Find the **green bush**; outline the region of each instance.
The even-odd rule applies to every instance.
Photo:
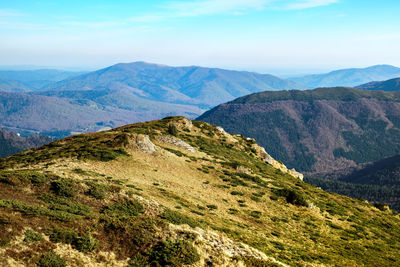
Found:
[[[388,209],[388,205],[384,203],[374,203],[374,206],[378,209],[382,211],[384,211]]]
[[[43,238],[42,234],[41,234],[30,229],[29,229],[25,231],[25,237],[23,241],[26,242],[32,242],[41,241]]]
[[[231,195],[237,195],[242,196],[245,194],[239,191],[233,191],[232,190]]]
[[[52,229],[52,232],[49,237],[50,241],[57,243],[74,244],[75,244],[78,238],[78,234],[74,231],[70,229],[66,228],[57,227]]]
[[[218,207],[215,205],[207,205],[207,208],[211,210],[216,210]]]
[[[98,247],[98,242],[90,233],[86,235],[78,238],[77,239],[74,245],[76,249],[82,252],[90,252],[94,250]]]
[[[42,255],[38,263],[38,266],[41,267],[64,267],[66,266],[66,262],[63,258],[56,254],[51,252],[45,253],[47,254]]]
[[[259,219],[260,218],[262,213],[259,211],[251,211],[250,215],[255,218]]]
[[[121,218],[126,218],[134,216],[138,216],[139,214],[144,213],[144,209],[142,204],[139,201],[135,200],[125,199],[121,201],[114,204],[112,204],[102,210],[102,213],[106,214],[110,216],[113,216]]]
[[[75,184],[73,180],[68,178],[61,178],[57,180],[52,182],[51,185],[51,189],[56,195],[64,197],[73,197],[76,195],[76,191]]]
[[[243,257],[239,257],[238,260],[242,260],[245,264],[245,266],[252,267],[277,267],[282,265],[272,262],[270,262],[260,259],[250,256],[241,256]]]
[[[178,130],[176,126],[172,124],[171,123],[168,127],[168,133],[174,136],[177,136],[178,134]]]
[[[10,242],[11,241],[10,238],[4,237],[0,237],[0,247],[7,246]]]
[[[72,221],[72,220],[77,218],[77,216],[64,211],[56,210],[51,210],[45,207],[26,204],[17,200],[0,200],[0,207],[7,207],[11,208],[16,211],[20,212],[28,216],[47,216],[53,219],[60,221],[67,222]]]
[[[148,267],[151,265],[149,265],[147,260],[143,255],[139,254],[138,255],[132,256],[129,261],[127,267]]]
[[[186,241],[182,240],[178,240],[176,241],[163,241],[157,244],[149,254],[149,260],[152,266],[175,266],[190,265],[195,263],[200,260],[200,256],[197,251],[192,244]]]
[[[87,194],[97,199],[103,199],[107,196],[106,195],[110,189],[107,185],[94,182],[88,182],[87,184],[89,187]]]
[[[276,195],[285,197],[287,202],[294,205],[301,206],[308,206],[307,200],[305,198],[303,194],[295,190],[291,189],[285,189],[287,188],[275,191],[275,193]]]
[[[239,211],[238,210],[233,208],[229,208],[228,211],[229,214],[237,214]]]
[[[159,216],[163,219],[164,219],[173,224],[179,225],[184,224],[186,224],[192,227],[195,227],[199,225],[199,224],[190,218],[176,211],[171,210],[166,208],[162,214]]]

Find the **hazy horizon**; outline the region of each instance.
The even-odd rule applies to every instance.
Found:
[[[378,65],[389,65],[387,64],[376,64],[368,66],[350,66],[342,68],[330,68],[320,69],[316,68],[312,69],[308,68],[298,69],[281,69],[267,68],[263,70],[257,69],[254,70],[250,68],[248,69],[243,68],[227,67],[212,66],[198,65],[190,64],[192,65],[172,65],[155,62],[144,62],[151,64],[167,65],[174,67],[178,67],[195,66],[209,68],[220,68],[230,70],[243,71],[254,72],[264,74],[270,74],[278,76],[284,78],[288,78],[312,74],[323,74],[342,69],[365,68]],[[64,71],[79,72],[89,72],[94,71],[105,68],[111,66],[115,64],[124,63],[134,63],[132,62],[119,62],[103,66],[61,66],[48,66],[26,65],[0,65],[0,71],[26,71],[35,70],[52,69]]]

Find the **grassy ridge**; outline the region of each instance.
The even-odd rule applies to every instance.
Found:
[[[400,263],[398,252],[400,248],[400,218],[393,210],[381,210],[363,201],[328,193],[280,171],[265,163],[256,152],[253,140],[220,132],[213,125],[195,121],[190,128],[184,118],[168,118],[163,120],[120,127],[112,131],[68,138],[45,148],[20,154],[2,161],[3,169],[0,173],[0,224],[8,230],[0,233],[2,259],[11,259],[28,264],[52,261],[83,264],[88,257],[93,263],[118,261],[130,266],[204,264],[212,258],[212,263],[218,265],[225,261],[234,266],[240,261],[249,266],[274,266],[282,262],[291,265],[317,264],[332,265],[375,265],[392,266]],[[87,154],[72,153],[73,148],[80,148],[84,139],[88,148],[124,149],[124,153],[111,160],[78,156]],[[149,154],[131,147],[131,137],[137,134],[147,134],[157,147],[156,152]],[[157,136],[172,134],[198,150],[190,152],[181,147],[158,141]],[[259,257],[242,251],[233,242],[242,242],[275,259]],[[21,251],[20,236],[37,244]],[[222,251],[227,245],[235,255],[229,257]],[[113,253],[115,258],[99,257],[100,253]],[[23,155],[32,155],[33,161],[26,161]],[[127,141],[114,141],[121,136],[127,136]],[[53,157],[41,157],[42,153]],[[47,237],[40,240],[39,235]]]

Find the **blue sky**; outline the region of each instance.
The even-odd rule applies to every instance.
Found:
[[[12,0],[14,1],[0,1],[0,65],[34,65],[64,67],[96,68],[110,65],[119,62],[145,61],[171,65],[198,65],[265,72],[296,73],[327,70],[346,67],[361,67],[377,64],[391,64],[400,66],[400,54],[398,50],[400,39],[400,1],[396,0],[192,0],[185,1],[151,0],[142,1],[129,0],[90,0],[80,1]]]

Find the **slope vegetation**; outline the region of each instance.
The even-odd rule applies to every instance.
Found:
[[[239,98],[231,102],[220,105],[202,115],[198,119],[224,127],[228,132],[243,134],[254,138],[270,152],[273,157],[283,161],[288,165],[313,176],[339,176],[350,167],[356,167],[364,163],[374,161],[400,153],[400,92],[365,91],[349,88],[338,87],[336,88],[323,88],[305,91],[291,91],[263,92]]]
[[[321,187],[326,190],[354,197],[367,199],[372,202],[385,203],[395,210],[400,211],[400,156],[397,155],[392,157],[383,159],[372,163],[362,168],[342,177],[337,180],[332,180],[313,178],[307,178],[306,181]]]
[[[380,82],[375,82],[377,81],[372,82],[357,86],[356,88],[366,90],[374,90],[393,91],[400,91],[400,78],[395,78],[393,79],[392,79]]]
[[[0,130],[0,157],[4,157],[13,154],[35,147],[38,147],[51,142],[53,139],[46,136],[42,136],[34,135],[27,137],[21,137],[14,133],[1,129]]]
[[[0,160],[0,223],[7,231],[0,231],[0,260],[2,265],[33,265],[46,266],[50,262],[57,262],[61,266],[69,265],[132,266],[244,266],[331,265],[353,266],[372,265],[392,266],[400,264],[400,226],[399,215],[391,210],[380,210],[365,202],[325,192],[302,181],[298,173],[286,169],[283,164],[273,160],[253,139],[230,135],[221,129],[202,122],[190,121],[180,116],[161,120],[124,126],[111,131],[74,136]]]

